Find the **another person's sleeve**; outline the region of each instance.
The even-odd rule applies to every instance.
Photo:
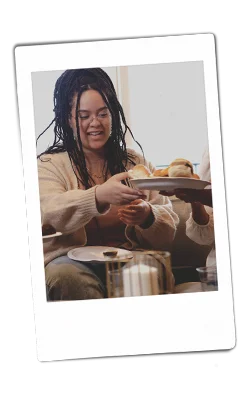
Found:
[[[209,222],[205,225],[200,225],[196,223],[192,217],[192,212],[189,218],[186,223],[186,235],[192,240],[197,243],[201,245],[211,245],[214,241],[214,224],[213,209],[204,205],[206,211],[209,216]],[[207,146],[203,154],[202,161],[200,165],[199,172],[200,178],[211,182],[210,162],[209,155],[209,150]]]
[[[213,243],[214,241],[214,223],[213,212],[211,208],[209,207],[205,207],[206,211],[207,212],[209,216],[209,220],[207,224],[205,225],[200,225],[196,223],[192,217],[191,213],[189,218],[186,222],[186,235],[192,240],[197,243],[201,245],[209,245]]]

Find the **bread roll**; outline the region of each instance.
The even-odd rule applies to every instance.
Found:
[[[197,179],[200,179],[198,175],[193,173],[193,166],[191,162],[185,159],[177,158],[167,168],[155,170],[152,174],[147,167],[142,164],[138,164],[128,171],[130,179],[135,179],[161,177],[185,177]]]
[[[159,169],[154,171],[152,175],[154,177],[168,177],[168,168],[164,168],[166,169]]]
[[[185,177],[199,179],[199,176],[196,174],[194,174],[193,166],[191,162],[185,159],[179,158],[177,159],[176,159],[169,165],[168,170],[168,176],[171,177]]]
[[[129,175],[129,178],[132,179],[148,178],[151,174],[150,170],[145,166],[143,164],[139,164],[132,167],[134,168],[128,171]]]

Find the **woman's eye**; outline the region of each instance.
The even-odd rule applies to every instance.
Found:
[[[99,113],[96,118],[104,118],[108,116],[108,112],[101,112],[103,113]],[[79,118],[82,120],[86,120],[90,118],[90,115],[83,115],[79,113]]]

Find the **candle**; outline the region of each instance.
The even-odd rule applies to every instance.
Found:
[[[140,264],[129,267],[123,269],[123,279],[124,297],[150,295],[159,295],[158,277],[157,268],[153,267],[144,264]]]

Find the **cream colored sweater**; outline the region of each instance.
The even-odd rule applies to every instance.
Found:
[[[192,212],[189,217],[189,218],[186,222],[186,233],[189,238],[195,242],[201,245],[209,245],[214,244],[207,258],[206,262],[206,266],[216,266],[215,238],[214,228],[214,224],[213,209],[207,206],[205,206],[206,211],[209,216],[209,222],[205,225],[200,225],[195,222],[192,217]],[[199,174],[202,179],[209,181],[211,181],[210,163],[209,152],[208,146],[204,151],[203,155],[199,170]]]
[[[96,186],[86,190],[78,189],[78,184],[67,152],[42,156],[43,161],[38,160],[38,170],[41,207],[43,212],[43,224],[49,224],[64,235],[54,238],[44,243],[44,261],[46,266],[52,260],[60,256],[65,255],[73,248],[86,245],[87,241],[85,226],[92,218],[102,215],[97,211],[95,195]],[[179,221],[177,214],[173,212],[170,200],[166,197],[160,195],[155,191],[144,191],[147,197],[146,201],[150,202],[155,219],[154,223],[147,229],[143,229],[138,226],[126,226],[125,231],[125,236],[127,240],[122,247],[131,250],[141,248],[145,249],[168,250],[174,238],[177,225]],[[142,156],[138,154],[133,150],[129,149],[128,152],[134,155],[136,164],[144,163]],[[145,165],[152,171],[154,170],[153,165],[145,160]],[[133,168],[130,163],[127,168]]]

